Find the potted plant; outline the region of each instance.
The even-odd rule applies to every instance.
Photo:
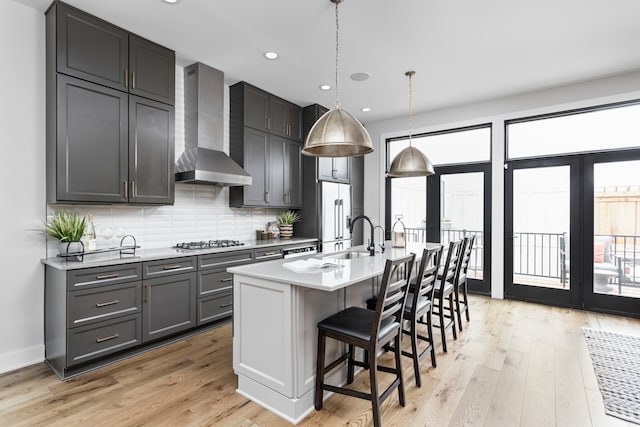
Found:
[[[86,226],[86,221],[85,217],[80,215],[77,211],[59,210],[52,213],[45,224],[45,229],[46,235],[59,241],[59,254],[79,253],[83,251],[81,240],[84,234]]]
[[[293,211],[285,211],[276,217],[280,231],[280,237],[286,239],[292,237],[293,233],[293,224],[300,220],[300,215]]]

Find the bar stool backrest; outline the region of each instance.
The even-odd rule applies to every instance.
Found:
[[[377,341],[382,321],[392,316],[396,317],[397,321],[401,324],[411,273],[415,259],[415,253],[409,255],[401,258],[386,261],[385,268],[377,299],[375,320],[372,325],[371,336],[371,340]]]
[[[459,260],[461,256],[461,249],[463,244],[463,240],[456,241],[452,241],[449,243],[449,247],[444,266],[441,278],[442,276],[441,286],[443,290],[446,282],[454,283],[452,279],[457,278],[457,274],[459,265]]]
[[[443,246],[441,245],[435,248],[427,249],[423,250],[422,258],[417,272],[416,285],[416,289],[413,290],[413,304],[412,306],[414,309],[418,307],[418,301],[420,297],[426,297],[431,301],[433,301],[433,295],[435,287],[435,282],[437,275],[438,267],[439,267],[443,250]]]

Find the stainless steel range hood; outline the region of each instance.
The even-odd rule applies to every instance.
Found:
[[[224,127],[223,116],[224,100],[223,73],[202,63],[196,63],[184,68],[185,116],[185,151],[176,162],[176,182],[184,182],[200,184],[210,184],[222,186],[239,186],[252,184],[252,177],[239,165],[223,152],[223,137]]]

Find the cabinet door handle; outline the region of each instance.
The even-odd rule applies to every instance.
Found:
[[[126,179],[124,182],[124,198],[128,198],[128,182]]]
[[[176,264],[178,265],[175,265],[163,266],[163,270],[172,270],[182,268],[182,265]]]
[[[264,253],[263,256],[271,256],[279,254],[279,252],[266,252],[268,253]]]
[[[137,196],[136,192],[135,181],[131,181],[131,198],[135,198]]]
[[[103,307],[118,304],[120,301],[117,299],[115,299],[115,300],[107,302],[101,303],[95,303],[96,307]]]
[[[128,69],[125,69],[124,72],[124,86],[127,87],[128,87]]]
[[[270,127],[270,117],[268,117],[267,120],[267,128],[269,131]]]
[[[115,278],[119,277],[119,275],[118,273],[114,273],[112,274],[100,275],[96,276],[96,280],[101,280]]]
[[[144,299],[144,303],[147,303],[149,299],[149,285],[144,285],[145,291]]]
[[[269,192],[267,192],[269,191],[265,192],[265,202],[268,203],[269,203]]]
[[[96,343],[100,343],[120,337],[118,333],[116,333],[110,336],[105,337],[96,339]]]
[[[132,74],[132,88],[135,89],[136,89],[136,82],[135,71],[133,71]]]
[[[233,280],[233,277],[229,277],[231,278],[226,278],[219,281],[221,282],[229,282]]]
[[[234,305],[231,303],[227,303],[229,304],[220,304],[220,306],[218,307],[223,308],[228,307]]]

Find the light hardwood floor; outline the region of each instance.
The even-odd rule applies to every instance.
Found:
[[[410,359],[403,358],[407,396],[406,407],[399,407],[396,392],[383,405],[382,423],[386,426],[604,426],[633,426],[623,421],[606,415],[581,329],[584,326],[640,336],[640,320],[511,301],[505,301],[473,296],[470,300],[472,322],[466,323],[456,342],[449,338],[449,353],[442,353],[438,337],[438,368],[432,368],[427,357],[422,367],[423,387],[416,388]],[[285,421],[235,392],[237,381],[232,369],[232,341],[230,324],[222,327],[78,377],[66,382],[59,381],[43,363],[0,376],[0,425],[5,426],[189,426],[212,425],[244,427],[289,425]],[[371,426],[370,402],[335,394],[327,400],[322,411],[313,411],[299,426]],[[367,374],[357,376],[354,386],[364,390],[368,387]]]

